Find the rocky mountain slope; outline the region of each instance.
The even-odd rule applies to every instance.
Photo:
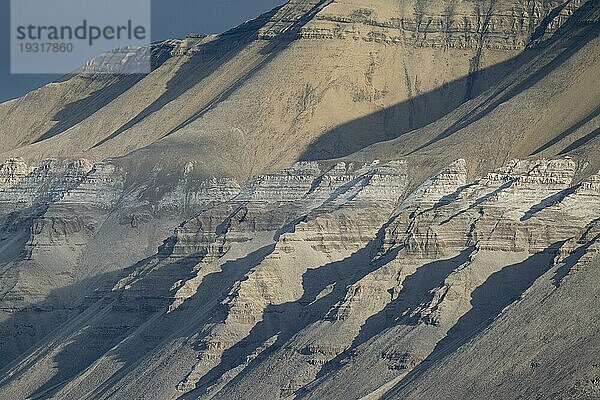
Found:
[[[182,169],[188,161],[197,161],[196,175],[226,176],[244,180],[291,165],[299,159],[322,159],[348,155],[370,144],[395,137],[428,124],[497,83],[505,74],[521,65],[515,58],[532,40],[543,41],[551,36],[584,1],[526,1],[504,0],[467,1],[307,0],[292,2],[222,35],[157,44],[155,70],[146,77],[102,77],[79,75],[51,85],[1,107],[0,113],[6,121],[0,134],[4,138],[0,152],[6,157],[23,156],[29,163],[48,158],[83,157],[95,163],[109,157],[124,157],[123,163],[143,166],[148,170],[157,165],[169,169]]]
[[[180,398],[219,399],[260,398],[595,398],[599,393],[598,236],[600,232],[599,84],[599,1],[449,0],[445,1],[295,0],[224,34],[153,44],[154,70],[149,75],[124,77],[94,74],[96,59],[82,71],[0,107],[0,275],[0,398]]]

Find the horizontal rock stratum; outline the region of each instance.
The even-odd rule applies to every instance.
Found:
[[[146,76],[97,76],[94,67],[112,57],[99,57],[77,73],[0,106],[0,356],[0,399],[75,399],[514,399],[533,398],[592,399],[600,397],[600,273],[600,85],[600,3],[596,1],[449,0],[445,1],[295,0],[223,34],[164,41],[153,45],[154,70]]]

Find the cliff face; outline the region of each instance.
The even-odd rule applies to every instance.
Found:
[[[294,36],[309,39],[346,39],[383,42],[388,44],[399,43],[416,47],[447,48],[480,48],[511,50],[521,50],[534,39],[538,40],[545,35],[550,36],[558,30],[574,12],[584,4],[585,0],[560,1],[512,1],[502,0],[468,1],[446,0],[436,2],[422,1],[326,1],[291,1],[284,5],[259,32],[260,38],[273,38],[281,36]]]
[[[199,182],[189,180],[189,168],[181,172],[162,193],[155,193],[156,181],[149,181],[133,189],[126,189],[126,173],[111,162],[92,164],[84,160],[73,162],[48,161],[36,166],[29,166],[21,159],[10,159],[0,167],[0,257],[3,267],[0,279],[2,290],[2,364],[8,362],[56,327],[67,318],[81,311],[80,302],[96,282],[93,278],[122,269],[156,251],[156,246],[183,218],[215,203],[228,200],[239,192],[239,186],[234,182],[216,179]],[[54,289],[75,286],[55,297]],[[52,297],[47,306],[35,306],[48,299],[48,295]]]
[[[0,114],[8,122],[2,126],[0,152],[5,158],[20,156],[33,163],[46,158],[85,158],[97,162],[109,157],[125,156],[123,162],[151,171],[157,164],[166,169],[181,170],[187,162],[198,161],[195,175],[230,177],[244,180],[291,165],[300,159],[314,160],[348,155],[370,144],[394,138],[434,121],[491,87],[524,61],[516,58],[532,40],[541,42],[552,37],[568,16],[581,7],[583,1],[369,1],[294,1],[224,34],[161,43],[154,48],[154,71],[146,77],[98,77],[93,75],[95,60],[83,73],[48,86],[18,100],[0,106]]]
[[[32,298],[31,288],[44,290],[19,263],[49,262],[49,257],[74,253],[80,235],[98,236],[88,222],[105,218],[101,230],[111,223],[93,203],[82,200],[96,191],[118,193],[121,187],[113,169],[91,172],[50,206],[43,219],[32,221],[26,256],[16,256],[11,271],[20,271],[19,282],[3,299],[4,327],[12,328],[3,340],[4,358],[16,354],[23,339],[24,317],[61,327],[44,338],[37,324],[29,325],[29,357],[7,365],[0,389],[6,397],[53,396],[60,398],[128,398],[151,386],[146,398],[221,398],[260,397],[357,398],[379,391],[393,395],[402,378],[441,380],[427,373],[470,350],[469,338],[481,336],[484,343],[488,326],[500,338],[513,317],[522,320],[519,309],[538,305],[539,299],[566,296],[591,273],[597,256],[600,179],[597,174],[576,185],[573,181],[577,165],[571,158],[556,160],[514,161],[476,181],[468,181],[466,161],[458,160],[407,196],[411,165],[403,161],[370,163],[365,165],[302,163],[272,175],[260,177],[222,201],[182,223],[155,254],[118,273],[109,273],[74,288],[55,291],[46,299]],[[584,361],[561,357],[562,366],[573,365],[573,374],[557,376],[545,391],[559,397],[574,389],[592,393],[578,384],[592,378],[589,370],[576,367]],[[586,310],[586,321],[569,340],[547,340],[544,354],[562,352],[581,339],[594,348],[598,315],[593,308]],[[550,368],[547,356],[537,354],[532,341],[527,352],[514,359],[516,374],[528,375],[530,359],[535,359],[541,375]],[[131,243],[118,243],[118,231],[111,227],[112,247],[104,243],[106,255],[133,248]],[[77,305],[61,308],[60,300],[75,297],[68,289],[87,294]],[[133,217],[124,241],[138,225],[147,234],[150,222]],[[579,294],[570,302],[593,301],[593,291]],[[87,208],[87,214],[63,211],[67,205]],[[19,295],[35,304],[33,310],[23,306]],[[123,207],[113,207],[113,212],[123,215]],[[420,388],[414,398],[427,398]],[[64,219],[78,215],[78,223]],[[81,263],[71,273],[81,274]],[[561,321],[553,329],[564,329]]]
[[[125,78],[93,75],[96,59],[83,72],[0,106],[0,139],[0,301],[0,398],[219,398],[402,398],[431,399],[447,392],[450,398],[594,397],[597,392],[599,300],[597,277],[600,201],[598,42],[600,9],[597,1],[305,1],[292,1],[225,34],[165,42],[154,46],[155,69],[147,76]]]

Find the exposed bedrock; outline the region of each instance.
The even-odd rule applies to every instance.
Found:
[[[578,165],[570,158],[548,160],[510,161],[506,166],[475,181],[468,180],[466,161],[458,160],[411,192],[407,192],[411,164],[401,161],[364,164],[342,163],[334,164],[300,163],[277,173],[259,177],[219,204],[211,204],[179,226],[157,251],[117,275],[109,273],[95,291],[60,319],[62,328],[36,342],[40,350],[7,366],[0,394],[26,393],[74,399],[89,393],[96,398],[125,398],[150,385],[152,398],[232,398],[260,396],[275,398],[291,396],[348,398],[391,389],[464,346],[506,312],[539,293],[553,293],[592,264],[596,253],[600,191],[597,174],[579,183],[573,181]],[[84,231],[80,222],[33,223],[40,240],[62,241],[72,246],[80,236],[93,243],[95,231]],[[22,315],[58,306],[52,292],[45,300],[31,299],[34,309],[6,310],[4,327],[16,326]],[[12,377],[20,375],[36,385],[26,387]],[[41,257],[34,251],[26,262],[31,263]],[[15,346],[12,336],[5,337],[5,346]],[[85,193],[83,183],[71,192]],[[119,182],[105,177],[102,182]]]

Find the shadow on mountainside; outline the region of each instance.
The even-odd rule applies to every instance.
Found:
[[[127,91],[142,79],[144,75],[128,75],[123,77],[107,76],[95,76],[91,77],[83,76],[81,77],[75,76],[70,79],[90,80],[112,82],[107,86],[93,92],[87,97],[66,105],[50,119],[57,122],[55,125],[36,139],[33,143],[38,143],[51,138],[67,130],[83,121],[107,105]]]
[[[530,156],[536,155],[559,142],[574,133],[596,117],[600,116],[600,107],[599,107],[591,113],[580,121],[575,124],[571,127],[560,134],[530,154]],[[561,155],[579,146],[574,143],[570,147],[561,151]],[[573,148],[569,148],[572,146],[574,146]]]
[[[220,271],[213,272],[205,276],[195,293],[177,308],[168,313],[164,312],[172,300],[168,301],[143,320],[149,322],[152,318],[153,323],[145,326],[141,324],[135,329],[127,334],[127,341],[101,355],[119,360],[120,366],[109,378],[96,388],[93,393],[94,397],[112,396],[114,388],[114,383],[120,380],[136,366],[138,361],[154,353],[155,349],[177,338],[190,338],[197,334],[204,325],[220,321],[226,314],[226,306],[221,304],[235,283],[243,279],[246,274],[274,250],[274,244],[265,246],[242,258],[226,262]],[[158,282],[162,287],[171,289],[169,284],[183,278],[180,274],[167,271],[166,275],[171,279],[165,283],[163,278]],[[201,259],[186,259],[179,263],[185,270],[185,274],[189,274],[194,266],[198,264]],[[192,314],[194,319],[189,321]],[[171,269],[170,264],[165,267]],[[120,318],[120,313],[115,316]]]
[[[0,331],[3,337],[10,337],[10,333],[17,333],[23,336],[37,337],[37,340],[25,348],[17,349],[19,354],[8,354],[10,348],[2,348],[0,353],[2,361],[2,365],[0,369],[0,389],[7,384],[19,378],[27,368],[33,366],[38,360],[49,352],[49,347],[38,353],[32,358],[19,360],[19,358],[47,337],[51,337],[56,332],[60,330],[60,326],[65,322],[76,318],[82,314],[89,306],[88,302],[99,293],[110,289],[110,285],[118,280],[118,273],[112,272],[86,279],[66,287],[54,290],[47,296],[46,300],[28,307],[27,312],[37,312],[38,328],[43,328],[45,332],[37,332],[31,317],[27,315],[14,314],[0,324]],[[19,372],[9,377],[8,372],[15,366],[15,362],[19,362]],[[14,341],[10,346],[19,346]],[[84,293],[89,294],[83,299]]]
[[[508,306],[521,299],[524,294],[533,284],[539,278],[553,267],[556,254],[565,241],[553,244],[541,252],[532,255],[523,262],[507,266],[494,273],[480,286],[473,291],[471,297],[472,308],[458,320],[443,339],[439,341],[429,356],[403,378],[387,395],[396,393],[426,372],[438,362],[444,358],[449,356],[483,332],[503,311]]]
[[[572,143],[572,144],[568,146],[564,149],[560,151],[559,155],[565,155],[571,152],[576,150],[600,137],[600,127],[593,131]]]
[[[378,142],[395,139],[407,133],[424,127],[438,120],[453,111],[464,103],[478,96],[498,84],[505,76],[524,62],[524,57],[516,57],[478,71],[475,77],[471,74],[447,83],[431,91],[424,93],[419,93],[405,101],[365,116],[342,124],[324,133],[311,143],[298,159],[302,160],[325,160],[347,156]],[[466,95],[470,89],[471,97]]]
[[[94,391],[93,396],[110,395],[116,382],[135,368],[139,360],[149,358],[157,350],[177,339],[201,340],[202,328],[213,321],[217,323],[227,316],[227,308],[223,303],[236,283],[242,281],[245,275],[274,251],[275,243],[267,245],[241,258],[225,262],[219,270],[207,273],[193,293],[175,309],[167,312],[181,283],[196,276],[196,268],[207,254],[206,250],[183,258],[171,258],[176,240],[173,236],[164,241],[157,254],[140,261],[124,270],[90,279],[51,292],[47,299],[31,307],[41,310],[59,309],[64,304],[57,299],[76,305],[63,315],[54,315],[52,328],[59,328],[53,333],[39,336],[33,344],[38,347],[50,340],[62,347],[51,345],[32,356],[22,348],[13,366],[14,375],[0,380],[0,390],[31,369],[45,357],[55,363],[54,375],[34,389],[33,398],[45,398],[58,392],[78,375],[104,356],[118,361],[118,366]],[[263,224],[256,225],[257,215],[248,216],[244,206],[232,208],[224,222],[213,227],[214,220],[211,211],[206,212],[207,224],[200,224],[198,235],[216,234],[217,238],[210,242],[215,246],[219,244],[218,240],[227,234],[231,220],[235,218],[240,222],[249,218],[254,221],[245,221],[256,228],[274,231],[274,226],[283,227],[276,231],[273,240],[277,240],[282,233],[293,231],[293,227],[305,219],[300,217],[289,221],[291,214],[298,214],[297,204],[292,204],[277,218],[270,212],[265,212]],[[22,318],[16,315],[0,325],[0,331],[13,332]],[[75,301],[95,288],[94,282],[102,282],[104,289],[80,302]],[[127,288],[122,281],[118,289],[110,290],[127,276]]]
[[[0,323],[0,371],[22,353],[73,314],[77,307],[71,306],[71,294],[80,292],[79,287],[87,287],[85,283],[77,283],[49,294],[49,300],[38,304],[27,304],[27,312],[40,312],[39,320],[44,322],[37,324],[30,318],[30,314],[13,314],[13,300],[18,304],[23,299],[19,293],[20,273],[22,269],[21,263],[29,259],[32,249],[30,242],[32,235],[36,233],[37,224],[62,197],[53,195],[42,197],[29,206],[3,214],[0,210],[0,273],[4,286],[0,295],[1,312],[4,318]],[[63,284],[70,274],[66,273],[62,275],[53,275],[43,276],[42,287],[35,287],[24,289],[34,296],[41,294],[49,286]],[[65,193],[75,189],[80,185],[81,180],[73,180],[61,188]],[[27,178],[11,188],[17,191],[28,191]],[[18,336],[11,341],[4,342],[4,338],[12,337],[11,332],[18,332]],[[53,303],[60,304],[59,310],[55,311],[52,306]],[[46,189],[51,191],[57,188],[45,186]],[[28,176],[36,175],[37,171],[32,171]]]
[[[157,315],[163,312],[170,303],[169,293],[177,280],[184,279],[191,273],[191,269],[202,259],[203,255],[199,254],[190,256],[170,263],[165,256],[155,255],[140,261],[123,271],[118,271],[87,279],[72,286],[55,290],[51,293],[46,301],[34,306],[39,309],[52,309],[56,304],[56,299],[62,299],[67,293],[90,293],[91,289],[97,288],[92,296],[88,296],[61,321],[63,329],[59,327],[35,345],[41,344],[46,339],[54,339],[65,346],[58,349],[57,354],[52,357],[56,366],[54,375],[29,396],[33,399],[50,398],[79,374],[86,369],[115,346]],[[16,374],[7,381],[0,380],[0,389],[8,383],[16,379],[57,348],[53,346],[48,346],[34,356],[20,360]],[[136,280],[126,289],[113,289],[116,284],[136,270]],[[144,288],[137,287],[137,279],[143,276],[143,283],[150,281],[156,282],[156,288],[152,293],[144,292]],[[137,354],[138,358],[145,356],[145,352],[139,349],[123,359],[131,359],[132,354]],[[1,325],[9,328],[13,325],[18,315]]]
[[[271,38],[268,43],[260,52],[263,57],[255,66],[230,85],[227,89],[220,93],[203,108],[188,118],[180,124],[168,131],[163,137],[169,136],[177,131],[186,127],[195,121],[218,104],[227,99],[236,89],[249,80],[280,53],[287,48],[298,38],[301,28],[309,22],[314,16],[318,12],[324,7],[329,4],[333,0],[321,0],[309,11],[300,18],[292,23],[286,30],[285,33],[275,38]],[[276,7],[268,17],[272,17],[280,9]],[[248,39],[250,39],[246,44],[253,40],[258,39],[256,34]],[[256,29],[256,33],[264,25]]]
[[[96,148],[113,139],[136,125],[152,114],[160,110],[168,104],[192,89],[200,82],[211,75],[220,67],[234,58],[242,48],[255,39],[258,30],[274,12],[256,20],[250,21],[219,36],[214,40],[200,45],[199,51],[191,56],[175,73],[166,86],[164,93],[133,118],[108,136],[91,147]]]
[[[55,136],[80,123],[119,97],[143,79],[145,78],[146,74],[131,74],[119,75],[77,73],[66,75],[57,82],[64,82],[72,80],[88,81],[88,85],[93,81],[105,82],[109,85],[90,93],[86,98],[67,104],[50,119],[57,122],[54,126],[44,133],[32,143],[37,143]],[[159,67],[170,58],[166,52],[158,47],[152,51],[151,68],[153,70]]]
[[[200,82],[211,75],[221,67],[233,59],[249,44],[258,39],[259,30],[282,8],[278,7],[256,19],[247,22],[220,35],[214,40],[200,46],[200,51],[192,56],[179,69],[174,76],[167,84],[166,90],[161,96],[135,117],[104,139],[95,144],[92,149],[100,146],[130,129],[152,114],[158,111],[193,88]],[[169,129],[162,137],[166,137],[190,124],[218,104],[227,99],[236,88],[250,78],[280,52],[297,39],[296,33],[306,24],[323,5],[332,0],[322,0],[301,18],[293,23],[283,36],[270,39],[267,45],[261,51],[263,58],[252,69],[241,76],[226,89],[207,102],[204,107],[178,125]]]
[[[341,367],[342,361],[353,353],[359,346],[382,333],[387,329],[400,324],[409,325],[417,325],[419,321],[419,314],[413,314],[421,304],[430,304],[434,297],[434,289],[441,287],[450,274],[468,261],[475,248],[471,247],[464,250],[457,256],[446,260],[438,260],[418,267],[414,273],[406,277],[402,284],[402,288],[396,299],[387,304],[382,311],[368,318],[361,328],[360,332],[349,348],[335,358],[323,365],[316,378],[320,378]]]
[[[196,254],[177,260],[158,254],[140,261],[125,270],[94,277],[71,286],[53,291],[46,301],[35,305],[36,309],[45,310],[55,308],[58,299],[65,299],[68,293],[90,293],[91,288],[102,287],[63,316],[55,331],[36,343],[41,344],[44,340],[54,338],[58,343],[65,344],[52,358],[55,365],[55,374],[28,397],[34,399],[49,398],[58,392],[73,379],[103,357],[112,357],[119,365],[107,380],[94,389],[93,396],[109,395],[114,388],[112,384],[129,372],[136,362],[152,353],[156,347],[174,337],[191,336],[197,332],[198,327],[217,319],[226,313],[220,304],[233,285],[274,250],[274,244],[262,248],[243,258],[225,263],[221,271],[210,273],[203,279],[196,293],[178,308],[169,313],[165,312],[172,302],[176,283],[192,277],[194,267],[204,258],[205,254]],[[34,356],[19,360],[17,373],[8,377],[9,366],[3,371],[5,378],[0,379],[0,388],[16,380],[41,360],[57,348],[49,345]],[[16,315],[0,325],[0,331],[9,330],[20,322]],[[112,289],[119,281],[128,276],[135,278],[126,289]],[[194,320],[190,322],[188,313],[181,310],[195,309]],[[148,290],[149,283],[153,288],[152,292]],[[188,328],[187,332],[179,332]]]
[[[543,199],[538,203],[532,206],[520,219],[520,221],[526,221],[530,219],[540,212],[548,208],[560,203],[569,196],[575,193],[579,189],[581,185],[579,184],[574,186],[570,187],[552,195]]]
[[[562,264],[556,271],[552,278],[552,282],[557,289],[561,284],[563,279],[570,273],[572,269],[581,259],[585,255],[586,255],[590,247],[600,239],[600,234],[597,235],[590,241],[573,250],[561,263]]]
[[[452,135],[471,124],[478,121],[512,98],[532,87],[559,67],[585,46],[589,42],[597,37],[600,32],[600,24],[584,24],[570,31],[566,28],[573,28],[572,24],[567,23],[546,43],[538,49],[528,49],[518,57],[526,68],[519,77],[517,81],[507,81],[501,86],[481,104],[434,138],[411,152],[413,154],[435,143]],[[585,15],[590,11],[585,6],[575,12],[571,18],[574,22],[581,16]],[[538,58],[534,56],[542,50],[542,56]]]
[[[152,256],[138,262],[125,270],[111,272],[85,279],[69,286],[54,290],[48,295],[47,299],[32,306],[35,310],[56,314],[53,319],[48,319],[48,323],[53,322],[53,331],[39,338],[30,349],[25,351],[2,371],[5,377],[0,382],[0,390],[17,379],[58,348],[52,344],[35,351],[31,357],[19,358],[49,340],[53,343],[66,344],[53,356],[54,368],[54,375],[27,397],[35,400],[49,398],[76,376],[92,364],[96,359],[129,334],[134,329],[143,322],[143,318],[152,315],[153,311],[149,305],[145,310],[137,304],[114,311],[127,294],[124,290],[111,291],[114,286],[130,272],[140,267],[159,262],[165,257],[159,256]],[[2,329],[12,330],[19,324],[22,317],[18,314],[1,324]],[[12,369],[17,373],[9,377],[8,372]],[[148,297],[151,301],[158,302],[157,298]]]
[[[345,259],[316,268],[307,270],[302,276],[303,296],[296,301],[277,305],[268,305],[263,313],[261,321],[256,324],[245,338],[223,353],[219,364],[201,377],[193,391],[186,393],[185,397],[199,395],[206,392],[225,373],[248,362],[252,358],[251,362],[228,384],[233,384],[241,380],[251,371],[253,366],[261,363],[278,349],[284,347],[294,335],[320,320],[335,320],[335,311],[334,306],[343,300],[347,293],[348,287],[356,283],[372,272],[382,267],[394,259],[402,248],[395,248],[375,259],[374,256],[382,243],[385,231],[390,222],[389,220],[379,231],[374,239],[363,248]],[[270,339],[276,337],[273,344],[266,350],[257,355],[256,351]],[[319,297],[328,287],[332,289],[330,293]],[[303,350],[310,352],[309,348]]]
[[[488,90],[493,90],[479,103],[474,103],[471,111],[455,120],[440,133],[422,145],[407,148],[402,156],[416,153],[454,134],[488,115],[504,103],[520,93],[530,88],[560,66],[600,33],[600,23],[586,23],[577,24],[581,17],[586,17],[593,5],[586,5],[575,12],[571,18],[572,23],[567,23],[552,37],[540,45],[528,49],[513,59],[476,71],[472,74],[458,79],[430,92],[421,94],[406,101],[336,127],[320,136],[301,155],[300,160],[323,160],[347,156],[375,143],[395,139],[409,132],[422,128],[452,112],[467,101],[476,98]],[[507,79],[510,73],[516,71],[522,72],[517,80]]]
[[[4,274],[10,268],[11,263],[20,259],[22,255],[30,236],[31,222],[35,216],[38,215],[33,207],[31,213],[26,213],[21,210],[10,212],[4,215],[0,214],[0,275]],[[4,358],[0,357],[0,369]]]

